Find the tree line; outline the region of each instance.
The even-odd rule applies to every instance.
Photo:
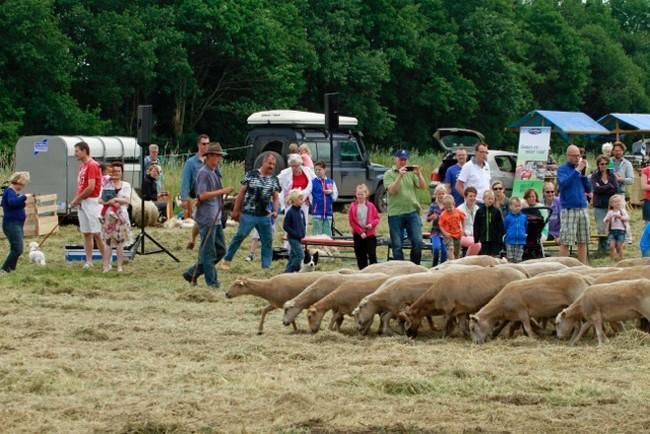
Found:
[[[357,116],[367,141],[379,147],[407,146],[425,150],[431,147],[431,134],[439,127],[459,126],[481,130],[493,147],[517,140],[503,128],[518,116],[535,108],[584,111],[595,118],[610,112],[650,112],[650,2],[646,0],[292,0],[288,1],[254,0],[6,0],[0,3],[0,145],[9,150],[21,134],[135,135],[138,104],[151,103],[154,108],[156,141],[179,150],[191,148],[197,134],[205,131],[228,146],[242,145],[246,129],[246,116],[255,111],[276,108],[322,110],[324,92],[340,91],[341,113]]]

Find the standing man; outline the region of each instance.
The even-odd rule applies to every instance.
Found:
[[[472,186],[477,190],[477,201],[482,203],[484,192],[490,189],[490,185],[491,175],[489,166],[487,162],[488,150],[488,145],[484,143],[480,143],[475,146],[475,154],[474,158],[463,166],[459,173],[455,187],[458,194],[462,197],[464,197],[465,188]]]
[[[558,167],[557,178],[559,186],[561,211],[560,220],[560,256],[569,256],[569,246],[577,244],[577,257],[583,264],[587,264],[587,246],[590,238],[589,219],[587,208],[586,194],[592,191],[590,179],[581,173],[586,166],[585,160],[581,158],[580,150],[576,145],[570,145],[566,150],[567,162]]]
[[[247,172],[241,182],[242,186],[236,198],[233,210],[231,214],[232,219],[240,222],[237,232],[231,241],[220,267],[225,270],[230,269],[232,259],[243,241],[255,227],[259,235],[261,244],[261,258],[262,268],[270,268],[272,260],[272,219],[277,218],[279,202],[279,193],[281,189],[277,176],[273,175],[276,164],[275,156],[268,154],[264,160],[261,167]],[[272,210],[269,217],[269,206],[272,202]]]
[[[220,175],[217,169],[225,153],[219,143],[210,143],[204,152],[205,164],[199,169],[195,182],[195,189],[198,202],[195,218],[198,225],[201,239],[201,246],[199,250],[197,263],[183,273],[183,278],[191,283],[195,283],[197,277],[204,273],[207,286],[213,288],[221,287],[214,265],[225,255],[225,241],[221,219],[223,208],[223,197],[233,191],[232,187],[223,187]]]
[[[426,183],[418,165],[408,165],[409,152],[403,149],[394,153],[395,165],[384,174],[384,185],[387,185],[387,192],[388,218],[391,248],[394,260],[403,260],[403,235],[405,230],[411,243],[410,261],[420,265],[422,245],[422,225],[419,213],[420,205],[416,196],[416,189],[426,189]]]
[[[203,159],[205,151],[210,142],[209,137],[205,134],[200,134],[197,140],[197,153],[186,160],[182,172],[180,197],[182,202],[182,206],[184,210],[184,218],[188,218],[192,217],[192,199],[196,198],[194,187],[194,183],[199,170],[203,164]],[[187,245],[187,249],[192,249],[196,238],[198,234],[198,225],[195,225],[192,230],[191,237]]]
[[[458,163],[448,168],[445,174],[444,183],[447,188],[447,191],[454,197],[455,205],[457,207],[464,203],[464,198],[463,194],[459,193],[456,188],[457,180],[462,168],[467,161],[467,151],[462,148],[456,150],[455,154],[457,162]]]
[[[90,155],[90,150],[89,145],[85,142],[80,142],[74,145],[75,156],[81,163],[77,181],[77,190],[76,195],[69,205],[73,208],[78,206],[78,216],[80,231],[84,236],[84,247],[86,259],[82,269],[88,269],[92,267],[93,259],[93,240],[104,258],[104,245],[101,236],[101,225],[100,220],[101,206],[99,203],[99,197],[101,193],[101,169],[99,165]]]
[[[150,144],[148,150],[149,148],[149,155],[145,156],[144,162],[145,168],[146,172],[151,164],[155,164],[160,165],[160,163],[158,160],[159,148],[157,144]]]
[[[627,185],[632,185],[634,181],[634,174],[633,167],[630,161],[623,157],[626,147],[622,142],[618,141],[613,144],[612,150],[614,169],[613,168],[618,184],[618,193],[624,194]]]

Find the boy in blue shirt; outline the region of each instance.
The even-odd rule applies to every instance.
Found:
[[[338,194],[337,187],[333,180],[326,176],[326,163],[323,161],[319,161],[314,164],[314,169],[316,176],[312,181],[312,235],[326,235],[332,238],[332,228],[333,202],[337,200]]]
[[[518,263],[522,261],[524,247],[526,242],[527,230],[527,216],[521,213],[521,200],[517,197],[510,198],[510,211],[505,218],[504,222],[505,234],[506,253],[508,262]]]
[[[642,257],[650,257],[650,222],[646,224],[646,225],[640,240],[640,246]]]

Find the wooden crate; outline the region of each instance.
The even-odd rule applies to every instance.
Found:
[[[24,233],[26,237],[32,237],[46,235],[58,225],[57,204],[57,194],[50,194],[46,195],[28,196],[25,209],[26,213],[26,219],[24,225]],[[0,207],[0,217],[3,217],[3,211]],[[4,238],[4,233],[0,232],[0,237]],[[58,228],[54,231],[58,233]]]

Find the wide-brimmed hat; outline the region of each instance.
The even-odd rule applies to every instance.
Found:
[[[216,142],[210,142],[205,152],[204,151],[204,155],[213,154],[223,155],[227,155],[227,152],[224,151],[221,146],[220,143]]]

